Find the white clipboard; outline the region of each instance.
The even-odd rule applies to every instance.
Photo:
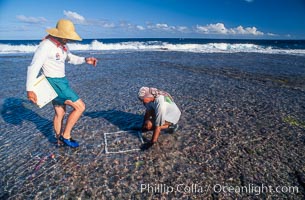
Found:
[[[34,84],[34,88],[33,90],[37,97],[37,104],[39,108],[41,108],[50,102],[59,95],[57,95],[57,94],[44,75],[40,75],[36,80]]]

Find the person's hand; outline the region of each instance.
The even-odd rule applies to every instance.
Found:
[[[36,104],[37,104],[37,98],[36,94],[32,91],[27,91],[27,96],[29,100]]]
[[[87,64],[92,64],[90,65],[96,66],[98,61],[97,59],[93,57],[88,57],[90,58],[85,58],[85,60]]]
[[[152,147],[154,144],[155,143],[150,142],[146,142],[148,143],[145,143],[140,147],[141,151],[145,151]]]

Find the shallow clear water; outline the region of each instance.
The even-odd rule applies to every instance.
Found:
[[[257,197],[266,198],[271,197],[302,199],[305,194],[303,178],[305,173],[304,143],[305,101],[305,57],[301,56],[246,53],[224,54],[220,53],[206,54],[198,53],[157,51],[131,52],[90,52],[100,60],[96,68],[86,65],[76,66],[66,65],[66,74],[72,86],[86,104],[86,111],[73,130],[72,136],[80,142],[80,148],[56,147],[52,125],[53,109],[50,104],[40,110],[26,100],[25,86],[27,65],[31,62],[32,54],[1,56],[0,63],[1,74],[5,77],[0,80],[1,89],[0,148],[0,172],[1,198],[22,199],[64,199],[68,198],[99,199],[114,198],[118,199],[177,198],[227,198],[241,198],[237,193],[216,193],[211,188],[204,192],[186,192],[176,191],[168,193],[157,191],[141,190],[141,184],[163,184],[169,186],[198,184],[204,186],[219,184],[238,186],[253,184],[296,186],[300,189],[298,194],[284,193],[264,193]],[[156,146],[145,152],[136,151],[118,154],[105,154],[104,134],[125,130],[137,130],[141,125],[145,107],[136,99],[137,91],[142,86],[156,87],[168,91],[174,98],[182,113],[179,131],[174,134],[162,133]],[[128,139],[109,137],[114,148],[137,146],[137,141],[133,140],[132,134]],[[240,196],[247,198],[256,197],[255,194],[244,193]],[[152,133],[144,133],[144,139],[150,139]]]

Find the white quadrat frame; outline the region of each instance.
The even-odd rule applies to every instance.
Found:
[[[121,131],[109,133],[104,133],[104,137],[105,151],[106,154],[113,153],[123,153],[135,151],[139,151],[141,149],[139,148],[125,150],[113,151],[108,151],[107,135],[110,135],[124,133],[136,133],[138,136],[141,143],[141,144],[145,144],[144,143],[142,136],[142,132],[138,131],[130,130],[128,131]]]

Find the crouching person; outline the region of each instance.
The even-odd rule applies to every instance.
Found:
[[[168,132],[173,133],[178,129],[178,122],[182,113],[174,102],[170,94],[164,91],[155,88],[143,87],[139,88],[138,96],[139,100],[143,102],[144,106],[146,107],[146,111],[144,117],[144,121],[142,127],[142,131],[146,131],[153,130],[153,135],[151,141],[147,143],[142,146],[142,150],[145,150],[151,147],[155,143],[156,143],[160,134],[161,130],[167,129]]]

